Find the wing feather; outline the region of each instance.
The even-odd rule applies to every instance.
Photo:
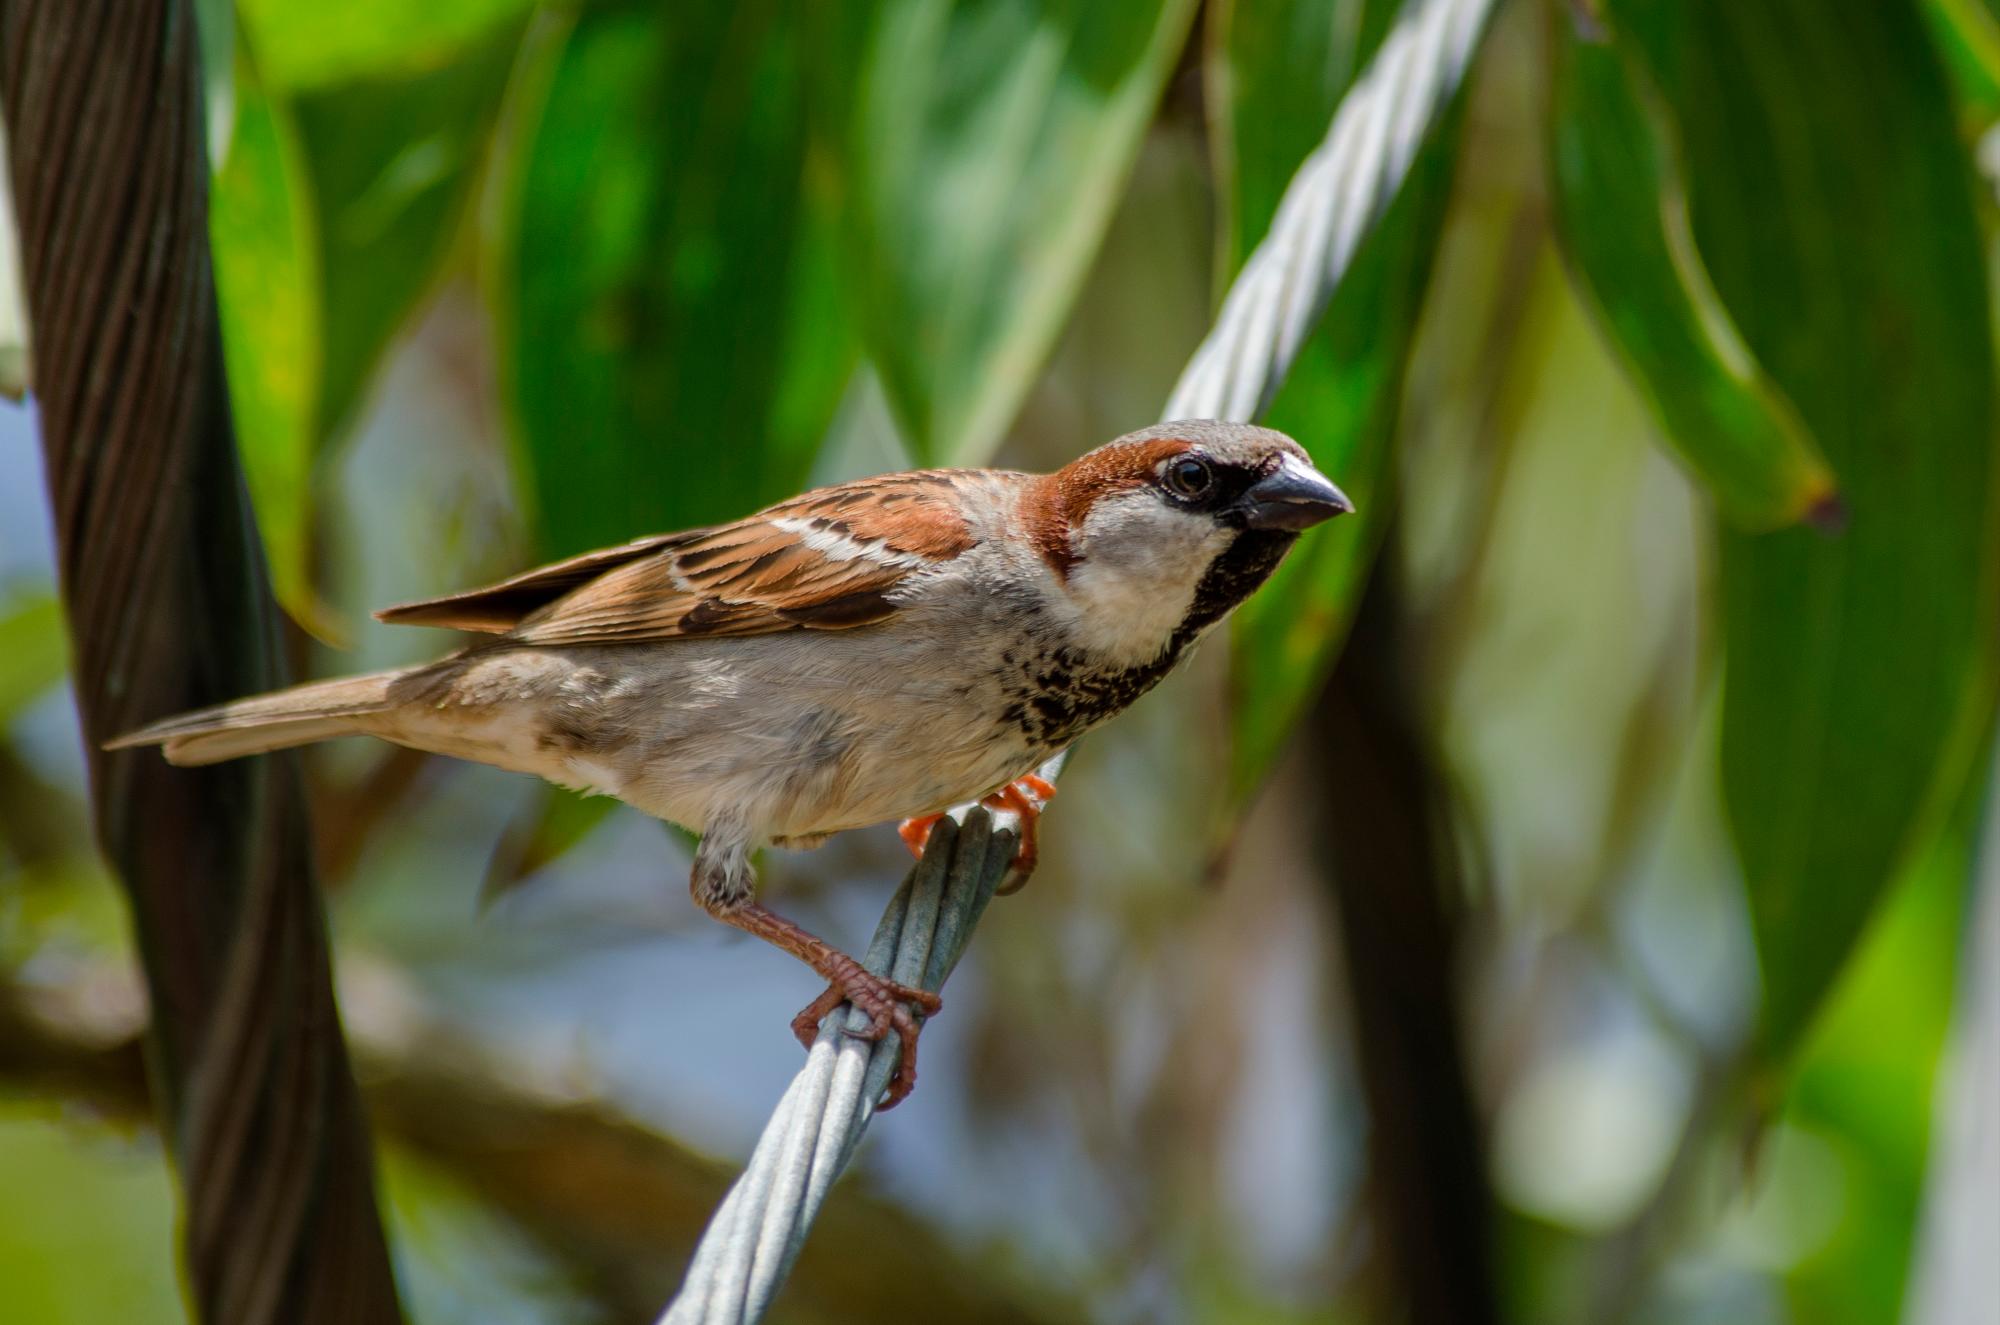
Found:
[[[624,545],[597,550],[537,568],[488,586],[437,598],[396,605],[374,613],[377,619],[387,623],[431,626],[482,633],[504,634],[514,629],[523,619],[606,572],[708,534],[708,529],[640,538]]]
[[[960,508],[960,485],[983,480],[964,471],[920,471],[874,478],[809,493],[728,525],[647,539],[555,563],[481,590],[387,609],[380,619],[502,633],[513,641],[552,646],[759,634],[800,629],[848,629],[885,620],[897,610],[892,592],[913,574],[967,550],[975,540]]]

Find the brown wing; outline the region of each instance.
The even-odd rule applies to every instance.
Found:
[[[565,588],[504,628],[517,641],[548,645],[629,642],[696,636],[748,635],[795,629],[843,629],[881,621],[895,611],[889,592],[915,572],[967,550],[974,540],[958,507],[957,488],[967,478],[949,471],[921,471],[875,478],[812,492],[732,524],[591,554],[435,605],[456,605],[457,620],[487,620],[531,596],[522,585]]]
[[[514,629],[522,620],[603,573],[707,534],[707,529],[655,536],[610,548],[600,549],[531,570],[492,585],[447,596],[392,606],[374,613],[377,619],[387,623],[431,626],[475,632],[502,634]]]

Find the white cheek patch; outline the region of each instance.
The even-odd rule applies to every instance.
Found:
[[[1080,614],[1079,631],[1091,651],[1137,662],[1156,657],[1187,616],[1196,587],[1212,562],[1234,536],[1209,517],[1172,508],[1149,490],[1138,490],[1100,501],[1078,529],[1076,544],[1080,557],[1069,578],[1067,589]]]

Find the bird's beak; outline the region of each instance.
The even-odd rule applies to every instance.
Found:
[[[1340,489],[1307,463],[1288,456],[1276,470],[1246,490],[1241,500],[1246,522],[1251,529],[1300,531],[1338,515],[1353,512],[1353,504]]]

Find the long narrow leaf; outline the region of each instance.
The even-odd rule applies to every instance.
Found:
[[[1722,740],[1724,795],[1750,895],[1765,984],[1764,1049],[1784,1055],[1809,1023],[1892,876],[1940,820],[1940,796],[1956,786],[1977,741],[1994,631],[1995,465],[1994,363],[1982,249],[1967,158],[1959,146],[1943,72],[1913,5],[1902,0],[1826,5],[1820,0],[1618,0],[1618,30],[1633,35],[1664,92],[1685,146],[1695,238],[1743,338],[1798,408],[1832,464],[1851,515],[1835,538],[1807,530],[1722,535],[1721,581],[1727,668]]]
[[[1676,152],[1642,68],[1607,40],[1583,38],[1575,23],[1558,18],[1551,46],[1551,97],[1548,120],[1551,191],[1556,221],[1573,276],[1671,443],[1733,521],[1750,528],[1768,528],[1833,511],[1831,473],[1792,407],[1744,345],[1713,289],[1692,242]]]
[[[267,74],[267,53],[309,46],[295,29],[304,11],[262,9],[247,14],[234,79],[235,122],[215,182],[211,221],[224,336],[244,461],[278,596],[293,616],[324,635],[331,625],[310,578],[315,468],[325,449],[351,421],[382,354],[441,270],[474,189],[522,31],[518,22],[464,34],[464,42],[420,65],[294,88]]]
[[[1110,218],[1196,7],[1188,0],[877,0],[872,12],[860,44],[853,110],[841,142],[854,193],[849,242],[864,303],[868,348],[914,450],[926,462],[982,464],[1008,425],[1055,341]]]
[[[807,170],[804,20],[791,5],[758,0],[733,6],[599,5],[582,12],[556,60],[537,122],[517,152],[507,247],[499,262],[504,366],[548,549],[559,553],[736,515],[791,492],[804,481],[855,354],[834,270],[829,198]]]
[[[317,226],[294,124],[287,108],[267,94],[252,60],[238,60],[234,83],[235,118],[226,156],[212,183],[210,227],[221,324],[240,454],[269,563],[275,596],[295,618],[320,624],[325,619],[310,578],[311,471],[317,444],[314,428],[320,397],[323,326]]]
[[[292,103],[318,220],[324,327],[322,380],[314,428],[321,445],[337,437],[360,404],[368,380],[394,335],[435,282],[474,194],[521,37],[520,25],[509,23],[471,42],[435,70],[361,80],[299,94]]]

